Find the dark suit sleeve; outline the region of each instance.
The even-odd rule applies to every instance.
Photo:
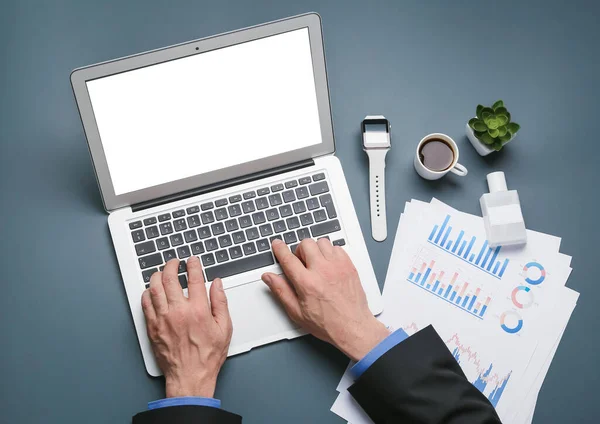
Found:
[[[186,406],[174,406],[155,409],[146,411],[138,414],[133,417],[133,424],[241,424],[243,420],[241,416],[213,407],[184,405]]]
[[[496,424],[501,422],[487,398],[467,380],[462,370],[433,327],[429,326],[400,343],[383,355],[365,371],[348,390],[362,408],[376,424],[425,423],[467,424]]]

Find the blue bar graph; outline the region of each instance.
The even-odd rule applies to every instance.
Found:
[[[487,309],[487,305],[484,305],[481,310],[480,315],[481,316],[483,316],[485,312]]]
[[[439,289],[438,294],[439,295],[441,296],[443,291],[443,287]]]
[[[434,291],[436,291],[438,286],[439,286],[439,280],[436,280],[436,281],[432,289],[432,291],[436,292]]]
[[[469,300],[469,296],[465,296],[464,300],[463,301],[461,306],[464,308]]]
[[[450,296],[450,301],[453,301],[455,296],[456,296],[457,292],[456,294],[456,291],[453,291],[451,297]]]
[[[414,276],[414,273],[411,272],[409,276],[409,280],[410,278],[412,280]]]
[[[453,287],[452,285],[449,285],[444,295],[445,298],[447,298],[449,293],[450,293]]]
[[[456,303],[459,304],[460,304],[462,297],[460,296],[458,296],[456,300]]]
[[[468,309],[471,310],[471,309],[475,303],[475,302],[477,298],[477,296],[476,295],[471,298],[471,302],[469,304]]]
[[[478,241],[476,236],[469,236],[464,229],[458,230],[451,225],[451,215],[447,214],[443,222],[433,226],[432,230],[428,238],[429,243],[466,262],[484,272],[498,279],[502,278],[509,263],[509,259],[501,257],[501,245],[494,248],[489,246],[487,240]],[[458,231],[456,238],[452,237],[453,229]],[[415,281],[419,282],[420,275],[418,273]]]

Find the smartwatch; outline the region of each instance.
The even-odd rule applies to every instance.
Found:
[[[391,126],[388,120],[382,115],[376,115],[372,116],[366,116],[362,123],[363,148],[369,158],[370,202],[370,209],[372,233],[373,239],[380,242],[386,239],[387,235],[386,205],[385,198],[385,158],[387,153],[391,147]]]

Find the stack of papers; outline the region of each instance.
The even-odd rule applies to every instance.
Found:
[[[538,394],[564,331],[580,294],[565,286],[571,271],[571,257],[559,252],[561,238],[528,230],[528,240],[525,246],[490,248],[486,240],[483,218],[460,212],[434,198],[430,203],[413,200],[407,203],[399,223],[383,292],[385,308],[379,319],[392,329],[402,328],[410,335],[429,325],[434,327],[469,379],[493,404],[503,423],[528,424],[532,421]],[[353,380],[347,369],[337,388],[339,394],[331,410],[351,424],[372,423],[347,390]]]

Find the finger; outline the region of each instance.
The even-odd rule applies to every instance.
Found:
[[[300,257],[306,265],[306,268],[310,268],[320,261],[324,259],[323,255],[317,244],[314,240],[308,238],[301,241],[296,250],[296,254],[300,256]]]
[[[142,294],[141,301],[142,308],[146,321],[146,322],[155,321],[156,319],[156,312],[155,312],[150,293],[150,290],[145,290]]]
[[[168,310],[168,304],[162,281],[162,272],[155,272],[151,277],[149,290],[152,303],[155,311],[157,315],[167,314]]]
[[[307,271],[300,259],[293,254],[284,242],[278,239],[272,241],[272,250],[281,267],[284,272],[292,282],[294,284],[302,278],[302,277]]]
[[[289,317],[294,321],[298,323],[302,315],[301,312],[301,308],[296,294],[290,285],[282,276],[271,273],[264,273],[261,278],[269,288],[276,298],[280,301]]]
[[[317,245],[320,249],[321,253],[325,259],[329,260],[333,259],[334,255],[333,251],[333,247],[329,239],[325,237],[322,238],[321,238],[317,241]]]
[[[162,280],[167,299],[169,303],[173,303],[182,302],[184,299],[183,291],[178,279],[178,275],[179,259],[173,259],[168,261],[163,270],[162,276]]]
[[[223,328],[231,328],[231,319],[228,307],[227,297],[223,288],[222,280],[219,278],[215,278],[212,283],[210,289],[210,298],[212,314],[218,324]]]
[[[202,267],[198,257],[193,256],[187,260],[188,286],[188,295],[189,299],[201,308],[208,310],[208,299]]]

